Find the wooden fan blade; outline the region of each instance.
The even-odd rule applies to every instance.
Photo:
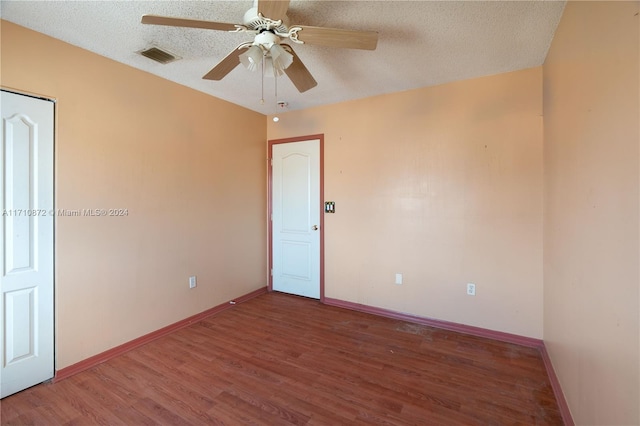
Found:
[[[207,74],[203,76],[203,79],[214,80],[218,81],[222,79],[238,65],[240,64],[239,56],[243,53],[243,49],[240,48],[246,45],[242,44],[231,52],[211,70]]]
[[[258,0],[258,12],[262,14],[265,17],[276,21],[284,18],[288,9],[290,0]]]
[[[293,61],[289,67],[284,70],[287,75],[300,93],[302,93],[318,85],[316,81],[292,48],[286,44],[281,44],[282,47],[288,52],[294,56]]]
[[[373,31],[358,31],[308,26],[296,25],[289,28],[300,27],[301,29],[297,34],[298,40],[309,44],[332,47],[371,50],[375,50],[377,45],[378,33]]]
[[[143,24],[160,25],[179,27],[185,27],[207,29],[225,31],[234,31],[237,27],[233,24],[210,21],[195,20],[191,19],[166,17],[153,15],[144,15],[141,21]]]

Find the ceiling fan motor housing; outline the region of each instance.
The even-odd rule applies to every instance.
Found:
[[[288,24],[288,18],[285,14],[281,22],[272,20],[267,17],[263,17],[258,14],[258,7],[253,7],[246,12],[243,20],[246,27],[251,30],[258,31],[270,30],[282,33],[286,33],[289,31]]]

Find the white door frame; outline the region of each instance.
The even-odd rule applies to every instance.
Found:
[[[272,187],[273,181],[273,169],[272,165],[273,151],[273,145],[298,142],[303,142],[313,140],[319,140],[319,169],[320,183],[319,181],[320,211],[320,236],[319,234],[320,244],[319,275],[320,284],[320,302],[324,303],[325,296],[324,287],[324,186],[324,134],[311,135],[298,137],[269,140],[268,145],[268,217],[267,215],[268,226],[268,291],[273,291],[273,278],[272,274],[273,268],[273,255],[272,251],[273,235],[273,224],[272,220],[273,206],[273,191]]]

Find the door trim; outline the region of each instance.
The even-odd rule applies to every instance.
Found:
[[[324,189],[324,134],[317,134],[304,136],[288,138],[268,140],[268,210],[267,214],[268,230],[268,292],[273,291],[273,277],[271,273],[273,267],[272,238],[273,240],[272,217],[272,198],[273,168],[272,164],[273,152],[273,145],[314,140],[319,140],[319,173],[320,219],[320,253],[319,268],[320,302],[324,303],[325,296],[324,287]]]

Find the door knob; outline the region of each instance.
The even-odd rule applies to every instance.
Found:
[[[318,230],[318,226],[317,225],[313,225],[312,228],[313,231]]]

